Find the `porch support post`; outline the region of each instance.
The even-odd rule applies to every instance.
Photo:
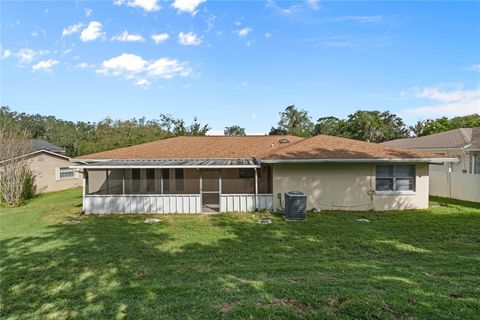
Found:
[[[255,178],[255,194],[254,199],[255,211],[257,211],[259,210],[258,205],[258,173],[257,168],[254,168]]]
[[[123,171],[122,180],[122,194],[125,195],[125,169],[121,170]]]
[[[163,170],[165,169],[161,168],[163,169],[160,169],[160,189],[162,195],[164,192],[164,183]]]
[[[86,195],[87,179],[86,181],[87,170],[84,169],[83,173],[82,186],[83,184],[82,197],[82,209],[84,213],[85,211],[85,204],[86,198],[85,200]]]
[[[199,169],[199,185],[200,201],[200,206],[202,212],[203,209],[203,204],[202,187],[202,169]]]

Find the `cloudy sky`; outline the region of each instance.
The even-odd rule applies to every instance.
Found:
[[[357,109],[392,110],[410,123],[429,117],[451,116],[480,112],[480,2],[346,2],[309,0],[292,2],[278,1],[250,1],[160,0],[115,0],[111,1],[1,1],[1,9],[1,96],[1,103],[17,111],[47,114],[70,120],[97,121],[108,116],[122,119],[136,117],[158,118],[159,113],[169,113],[189,121],[195,116],[214,127],[212,133],[221,132],[226,125],[241,124],[250,133],[265,133],[278,119],[278,112],[290,104],[309,110],[314,120],[323,116],[345,117]]]

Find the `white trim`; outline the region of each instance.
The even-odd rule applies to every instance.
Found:
[[[127,168],[134,169],[153,169],[157,168],[162,169],[217,169],[240,168],[259,168],[261,165],[216,165],[212,166],[204,165],[192,165],[188,166],[182,165],[170,165],[166,166],[164,165],[147,165],[141,166],[143,165],[118,165],[106,166],[84,165],[73,165],[69,168],[93,169],[129,169]]]
[[[71,158],[67,156],[53,152],[43,149],[39,150],[38,150],[19,156],[12,159],[18,159],[20,158],[32,156],[37,154],[38,153],[46,153],[51,155],[60,157],[65,159],[71,161]],[[1,164],[10,160],[13,160],[11,159],[5,159],[7,160],[0,161],[0,165]]]
[[[459,159],[453,158],[375,158],[369,159],[361,158],[359,159],[282,159],[264,160],[260,160],[261,163],[325,163],[387,163],[391,162],[396,163],[398,162],[403,163],[435,163],[442,164],[446,162],[459,162]]]
[[[375,191],[375,195],[383,196],[384,195],[416,195],[416,192],[412,190],[408,190],[410,191]]]

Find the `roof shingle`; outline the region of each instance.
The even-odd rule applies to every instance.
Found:
[[[388,141],[383,143],[383,145],[411,149],[447,148],[462,148],[471,144],[480,146],[480,126],[475,128],[464,128],[456,129],[436,134],[426,136],[411,138],[407,138]]]
[[[251,158],[268,150],[273,146],[276,148],[282,148],[292,143],[302,140],[302,138],[294,136],[268,136],[184,136],[166,139],[112,150],[81,156],[77,159],[218,159],[222,158],[233,159],[241,158],[246,159]],[[290,143],[280,143],[286,139]]]
[[[283,160],[306,159],[405,159],[432,158],[432,155],[420,152],[416,152],[404,149],[385,146],[384,145],[326,135],[319,135],[311,138],[300,141],[280,150],[272,150],[259,156],[262,159],[274,160],[272,159]]]
[[[103,159],[118,160],[141,159],[145,160],[160,159],[250,159],[254,158],[262,160],[283,159],[405,159],[432,158],[432,156],[424,153],[372,143],[325,135],[320,135],[308,139],[292,136],[226,136],[178,137],[107,151],[81,156],[76,159],[81,160],[98,160]],[[280,143],[286,139],[289,143]]]

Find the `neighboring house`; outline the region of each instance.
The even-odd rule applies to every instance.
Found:
[[[82,156],[71,161],[78,163],[75,167],[84,171],[84,183],[83,208],[86,213],[195,213],[215,211],[225,212],[269,209],[278,210],[284,206],[283,194],[288,191],[304,191],[308,197],[308,209],[377,210],[396,210],[428,207],[429,164],[455,160],[377,144],[323,135],[305,139],[293,136],[222,136],[178,137]]]
[[[70,158],[64,155],[65,154],[65,150],[57,146],[42,140],[30,140],[31,146],[31,152],[21,156],[26,158],[29,166],[35,175],[36,188],[36,193],[56,191],[82,186],[82,179],[80,173],[69,167],[71,165]]]
[[[480,174],[480,127],[474,128],[462,128],[436,134],[421,137],[398,139],[382,143],[387,146],[399,147],[417,151],[427,152],[444,157],[453,157],[459,160],[457,163],[447,163],[442,166],[434,165],[430,167],[430,170],[447,172],[451,164],[451,172],[456,172]]]

